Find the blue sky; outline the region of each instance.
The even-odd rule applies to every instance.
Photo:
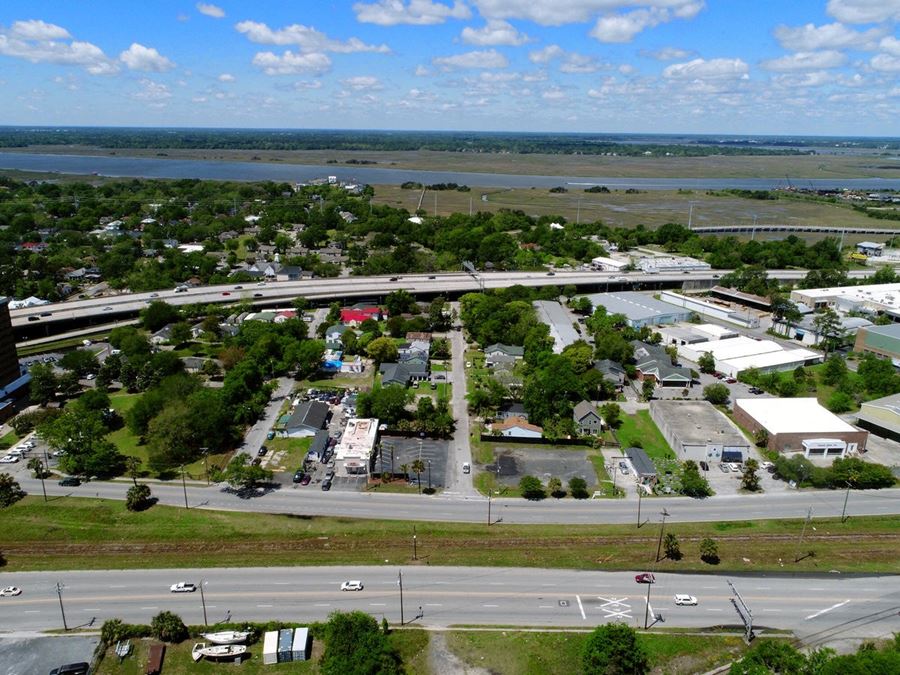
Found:
[[[900,0],[312,0],[197,3],[184,0],[119,1],[3,0],[0,13],[0,124],[420,129],[528,131],[746,133],[900,136]]]

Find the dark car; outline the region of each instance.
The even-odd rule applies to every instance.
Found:
[[[275,432],[270,430],[267,434],[267,440],[271,440],[274,439],[275,435]]]
[[[399,277],[390,277],[390,279],[389,280],[393,282],[399,280]]]
[[[311,480],[311,475],[309,474],[305,474],[299,483],[303,486],[305,486],[309,484]]]
[[[77,663],[73,663],[60,666],[51,670],[49,675],[86,675],[89,671],[89,664],[86,662],[79,662]]]
[[[754,395],[760,395],[764,393],[764,390],[761,389],[756,387],[751,387],[749,390],[750,393]]]
[[[555,272],[551,271],[546,273],[546,276],[555,276]]]
[[[258,457],[262,457],[266,455],[267,453],[267,446],[264,445],[259,448],[257,455]]]
[[[433,280],[437,278],[435,277],[437,276],[432,275],[428,276],[429,281],[430,280]]]
[[[699,464],[700,464],[700,468],[704,471],[709,471],[709,467],[708,463],[704,461],[700,461]]]
[[[263,297],[263,294],[261,293],[255,293],[254,292],[253,297],[258,298]]]
[[[293,476],[293,482],[296,483],[301,483],[304,477],[305,477],[305,473],[301,470],[297,470]]]
[[[62,486],[73,487],[78,486],[82,483],[79,478],[72,476],[67,476],[58,481],[58,485]]]
[[[332,484],[331,480],[325,480],[321,485],[322,492],[323,491],[329,491],[331,488]]]
[[[40,317],[38,316],[33,316],[33,315],[28,317],[28,321],[36,321],[40,320]]]

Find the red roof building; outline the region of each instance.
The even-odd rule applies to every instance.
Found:
[[[343,308],[341,311],[341,323],[356,326],[369,319],[377,321],[381,320],[385,314],[380,307],[374,306],[369,307],[361,307]]]

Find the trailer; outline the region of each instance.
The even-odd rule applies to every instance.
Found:
[[[279,635],[278,631],[269,631],[264,634],[263,649],[263,663],[269,665],[278,663],[278,643]]]
[[[277,663],[292,662],[293,629],[281,629],[278,634]]]
[[[294,630],[294,634],[292,648],[292,657],[293,661],[303,661],[308,660],[311,649],[309,638],[309,631],[307,627],[299,627]]]

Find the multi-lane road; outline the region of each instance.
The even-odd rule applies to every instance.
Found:
[[[735,596],[725,576],[690,574],[658,574],[650,590],[650,607],[647,611],[647,585],[635,583],[634,573],[510,568],[396,567],[389,564],[380,567],[240,568],[66,572],[0,573],[0,585],[16,585],[24,591],[20,596],[0,599],[0,631],[61,629],[62,617],[56,583],[61,582],[62,603],[68,627],[98,625],[113,617],[132,623],[148,623],[158,612],[171,609],[192,625],[206,621],[324,620],[331,611],[361,610],[399,624],[401,615],[399,579],[403,576],[403,621],[434,628],[465,624],[586,628],[618,620],[643,629],[646,613],[651,624],[677,627],[741,626],[741,622],[731,600]],[[752,613],[756,629],[788,629],[812,643],[843,637],[887,636],[900,629],[900,585],[895,577],[842,577],[825,575],[814,578],[787,576],[743,576],[730,579]],[[203,584],[203,593],[170,593],[169,586],[181,581]],[[341,592],[340,583],[350,579],[363,582],[362,592]],[[675,593],[696,596],[697,606],[675,606]]]
[[[320,491],[316,485],[300,486],[292,484],[254,498],[242,498],[221,487],[186,486],[189,508],[285,514],[446,522],[487,522],[488,499],[465,492],[434,495],[377,494],[344,490]],[[641,500],[641,520],[657,521],[661,510],[667,509],[669,522],[699,522],[795,518],[805,518],[810,507],[814,518],[841,517],[846,493],[842,491],[803,490],[759,495],[718,496],[704,501],[683,497],[657,497]],[[522,499],[500,498],[492,500],[492,521],[510,524],[637,524],[638,499],[610,500],[549,500],[534,502]],[[876,491],[853,491],[848,498],[846,512],[850,516],[900,514],[900,488]],[[63,487],[50,480],[46,482],[47,495],[66,495],[124,500],[131,483],[127,481],[86,483],[78,487]],[[153,494],[161,504],[184,507],[182,484],[151,484]],[[29,477],[24,469],[15,477],[28,493],[41,495],[41,481]]]
[[[244,299],[261,305],[282,301],[286,303],[298,296],[314,299],[373,297],[404,289],[415,294],[455,294],[487,288],[504,288],[517,284],[526,286],[563,285],[609,285],[667,284],[691,282],[710,282],[726,274],[728,269],[684,274],[656,274],[585,271],[558,272],[553,275],[537,272],[495,272],[480,274],[476,278],[466,273],[446,273],[430,275],[413,274],[396,277],[347,277],[276,282],[261,285],[245,283],[197,287],[176,293],[173,288],[150,293],[137,293],[86,299],[18,309],[10,311],[13,326],[56,324],[91,316],[96,321],[108,316],[110,322],[125,315],[133,315],[157,298],[175,305],[221,303],[235,303]],[[769,276],[783,280],[796,280],[805,277],[805,270],[768,270]],[[850,276],[867,276],[869,271],[855,271]]]

